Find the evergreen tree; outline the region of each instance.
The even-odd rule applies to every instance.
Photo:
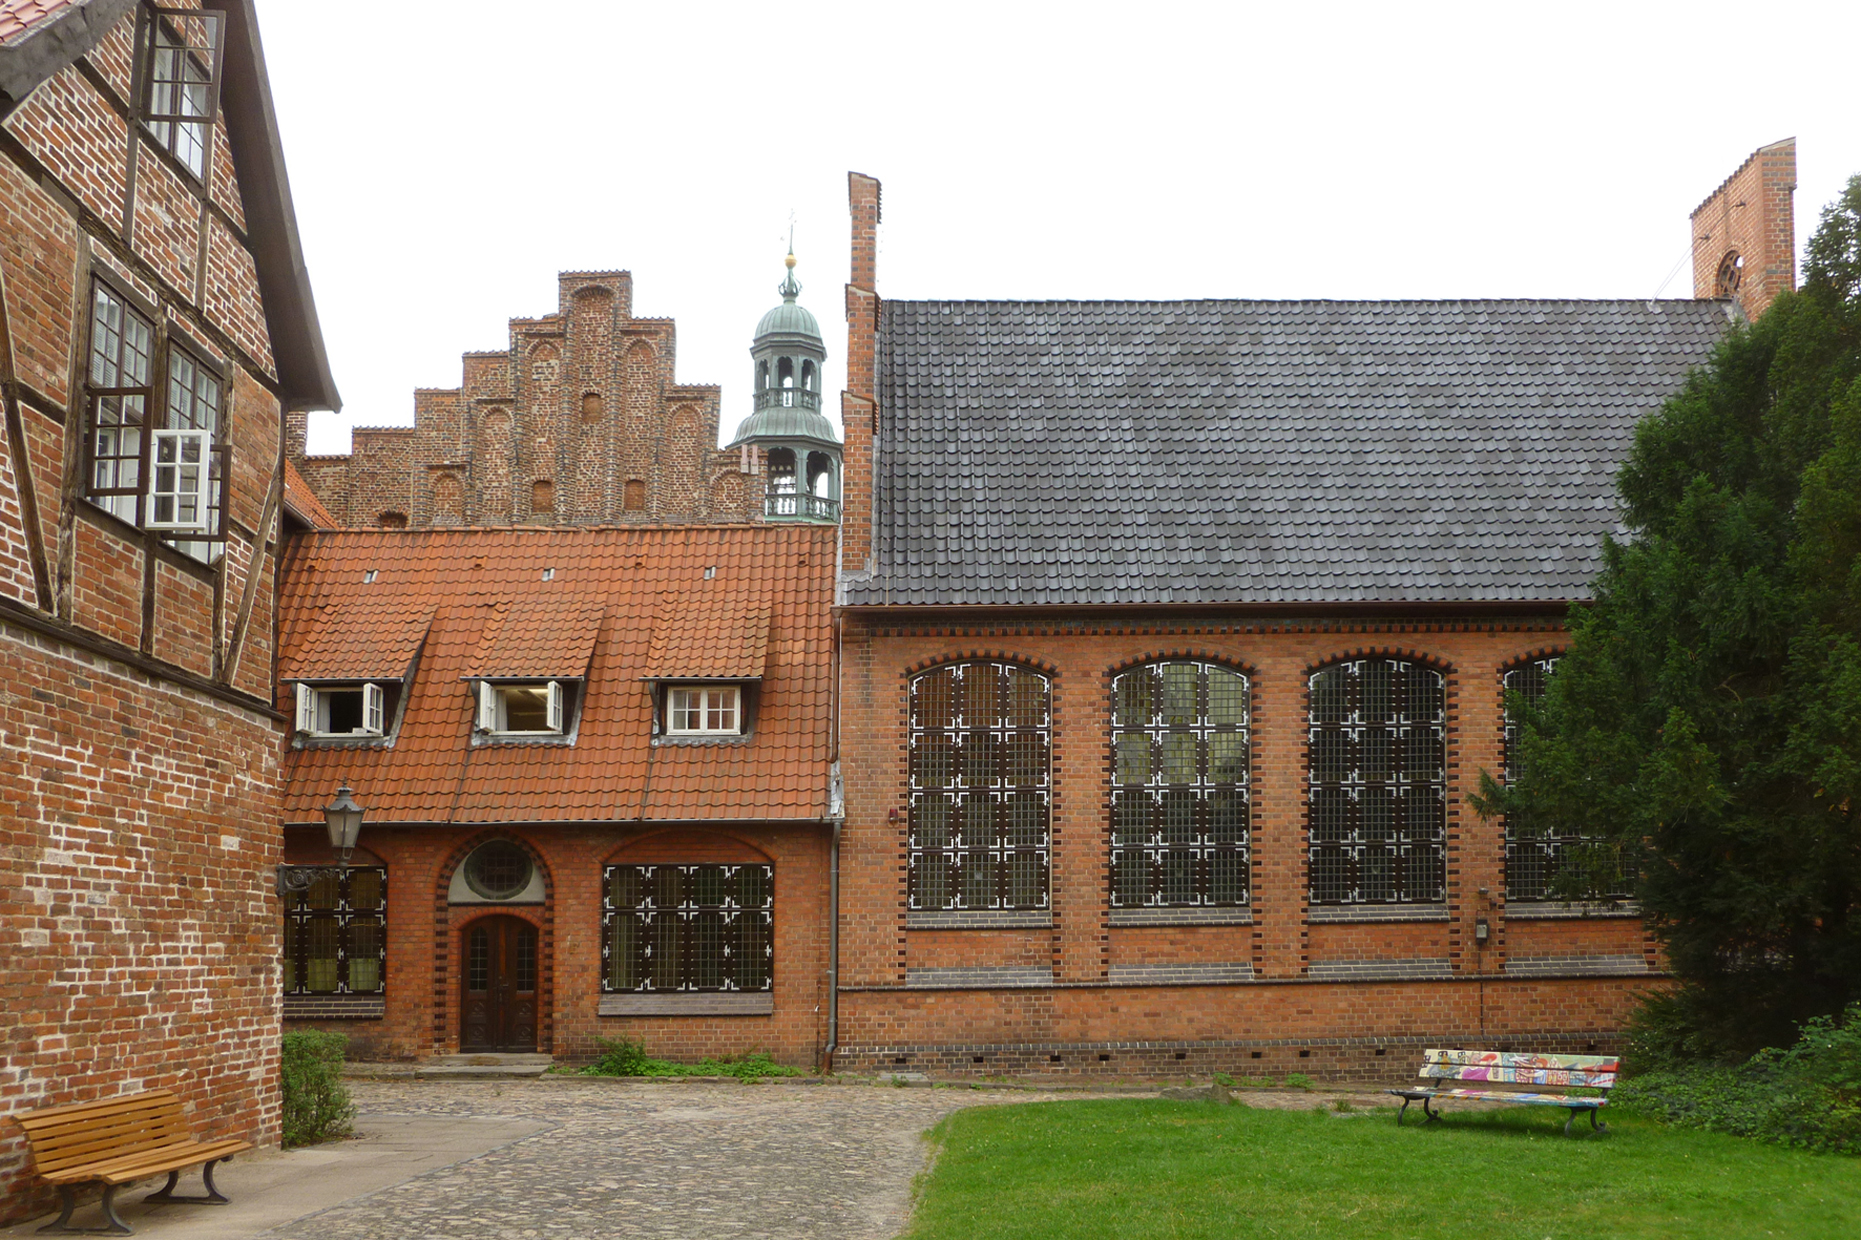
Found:
[[[1573,854],[1557,877],[1559,895],[1580,897],[1620,864],[1636,875],[1636,893],[1680,980],[1691,1046],[1728,1057],[1793,1040],[1796,1024],[1861,998],[1861,175],[1825,213],[1808,251],[1803,290],[1779,297],[1757,321],[1732,333],[1676,396],[1641,425],[1618,480],[1631,537],[1608,542],[1592,605],[1572,610],[1572,642],[1540,703],[1509,702],[1522,725],[1509,787],[1486,775],[1476,808],[1505,816],[1512,832],[1588,833],[1598,842]]]

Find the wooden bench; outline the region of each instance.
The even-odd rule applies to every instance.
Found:
[[[1594,1131],[1606,1131],[1608,1126],[1599,1120],[1600,1109],[1607,1104],[1606,1092],[1615,1085],[1620,1060],[1610,1056],[1520,1054],[1494,1051],[1427,1049],[1418,1076],[1431,1080],[1484,1082],[1499,1088],[1437,1087],[1433,1086],[1390,1089],[1385,1092],[1405,1099],[1396,1119],[1399,1126],[1410,1102],[1421,1101],[1427,1123],[1440,1117],[1431,1107],[1433,1099],[1450,1098],[1561,1107],[1569,1112],[1563,1129],[1568,1136],[1577,1113],[1587,1111]],[[1579,1087],[1603,1091],[1603,1096],[1578,1096],[1530,1091],[1531,1086]]]
[[[150,1203],[225,1204],[229,1201],[213,1184],[213,1166],[253,1147],[243,1140],[198,1141],[191,1138],[178,1096],[167,1090],[153,1090],[95,1102],[37,1109],[11,1116],[27,1134],[36,1173],[59,1188],[63,1209],[59,1219],[38,1231],[134,1233],[116,1214],[114,1196],[121,1185],[167,1173],[167,1186],[143,1200]],[[69,1224],[81,1184],[104,1184],[101,1206],[109,1225],[105,1227],[74,1227]],[[186,1197],[173,1194],[182,1169],[202,1164],[206,1195]]]

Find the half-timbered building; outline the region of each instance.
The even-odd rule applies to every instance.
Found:
[[[0,349],[0,883],[0,1112],[163,1086],[182,1094],[200,1133],[275,1142],[278,1128],[277,793],[281,723],[272,705],[276,563],[285,525],[319,521],[315,499],[282,466],[281,421],[285,410],[338,408],[307,282],[251,3],[12,0],[0,4]],[[35,1206],[19,1136],[0,1132],[0,1196],[9,1215]]]

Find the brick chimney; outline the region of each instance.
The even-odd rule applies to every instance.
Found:
[[[845,287],[848,330],[846,357],[846,390],[842,393],[843,469],[843,506],[840,527],[842,573],[857,574],[869,571],[872,565],[873,471],[873,440],[877,417],[877,338],[880,302],[876,289],[876,234],[881,215],[881,182],[857,172],[849,172],[849,203],[851,219],[851,282]]]
[[[1758,149],[1691,214],[1695,296],[1701,298],[1733,298],[1747,318],[1755,319],[1781,291],[1795,288],[1795,243],[1792,196],[1797,181],[1795,138],[1789,138]]]
[[[306,411],[286,409],[283,416],[283,426],[285,457],[294,464],[301,466],[307,452],[307,425],[308,415]]]

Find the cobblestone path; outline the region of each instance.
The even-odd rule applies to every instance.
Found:
[[[882,1240],[904,1227],[911,1179],[925,1164],[923,1131],[956,1108],[1067,1097],[1092,1106],[1091,1096],[988,1090],[835,1085],[661,1084],[557,1079],[497,1083],[353,1081],[363,1133],[370,1114],[523,1116],[552,1126],[479,1157],[303,1217],[267,1235],[303,1240],[606,1240],[610,1237],[753,1237],[774,1240]]]

